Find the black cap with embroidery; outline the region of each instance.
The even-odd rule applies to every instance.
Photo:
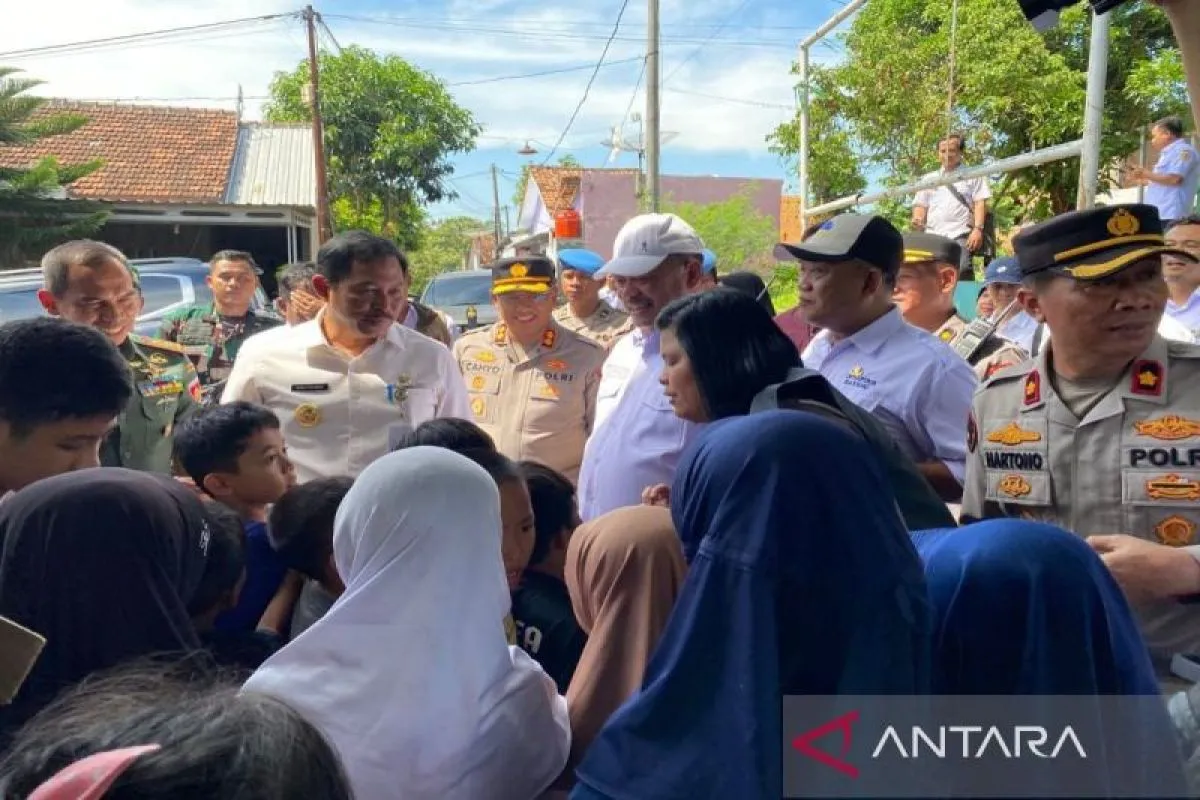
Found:
[[[904,250],[904,262],[908,264],[928,262],[939,262],[952,265],[957,268],[961,260],[962,246],[953,240],[939,235],[922,232],[909,232],[903,234]]]
[[[800,244],[779,243],[774,250],[775,259],[821,262],[848,261],[858,259],[878,268],[888,275],[895,275],[903,259],[903,240],[899,231],[886,219],[880,216],[852,214],[839,214],[824,222]]]
[[[556,271],[554,262],[542,256],[521,257],[500,259],[488,266],[492,273],[492,294],[501,294],[519,292],[544,293],[552,287],[555,279]]]
[[[1156,207],[1144,204],[1125,204],[1065,213],[1024,230],[1012,240],[1022,277],[1049,271],[1083,281],[1098,280],[1114,274],[1145,258],[1168,254],[1179,256],[1190,262],[1197,260],[1187,252],[1165,245],[1162,225]]]

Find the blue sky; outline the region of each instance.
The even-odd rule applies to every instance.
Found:
[[[339,45],[358,44],[402,56],[446,81],[457,100],[485,127],[474,152],[454,158],[458,199],[429,209],[437,217],[459,214],[487,217],[491,214],[491,164],[500,170],[500,203],[509,204],[522,163],[545,162],[568,123],[615,23],[622,0],[602,0],[575,10],[523,0],[446,0],[442,2],[333,0],[315,3]],[[676,134],[662,148],[662,172],[792,179],[791,170],[766,150],[765,135],[794,113],[793,79],[788,73],[800,40],[841,7],[845,0],[661,0],[662,70],[662,131]],[[303,27],[295,20],[274,20],[255,25],[172,37],[161,42],[1,59],[47,81],[44,95],[233,108],[239,84],[245,96],[244,116],[256,118],[273,72],[292,67],[305,53]],[[0,34],[0,52],[298,10],[298,0],[113,0],[100,4],[85,0],[42,0],[8,9]],[[622,125],[625,140],[638,139],[638,126],[629,113],[644,111],[644,81],[639,81],[645,49],[646,2],[631,0],[587,99],[551,160],[568,153],[587,166],[605,166],[613,126]],[[815,61],[836,60],[839,47],[834,43],[814,49]],[[636,167],[636,154],[624,153],[615,166]],[[516,154],[527,140],[539,152],[530,158]]]

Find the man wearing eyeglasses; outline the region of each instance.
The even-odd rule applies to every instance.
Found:
[[[253,334],[281,325],[280,320],[256,314],[250,307],[259,283],[260,271],[250,253],[224,249],[210,259],[210,272],[207,282],[212,291],[212,302],[195,304],[165,315],[159,333],[159,338],[182,345],[194,365],[202,385],[205,405],[214,405],[218,402],[225,382],[229,376],[241,344]]]
[[[1181,323],[1194,334],[1200,334],[1200,264],[1190,263],[1176,256],[1168,255],[1163,257],[1163,273],[1170,294],[1166,306],[1165,315]],[[1168,246],[1187,252],[1200,260],[1200,216],[1190,215],[1175,221],[1165,232],[1165,241]]]
[[[562,473],[573,482],[577,480],[586,440],[592,429],[601,368],[606,350],[583,335],[568,330],[553,319],[555,307],[555,263],[541,256],[502,259],[492,265],[492,300],[497,310],[499,322],[461,337],[455,344],[454,353],[467,386],[473,420],[494,439],[500,452],[513,459],[538,461]]]
[[[195,371],[180,345],[140,336],[132,332],[144,302],[134,274],[122,252],[105,243],[78,239],[51,249],[42,259],[44,288],[38,291],[39,302],[50,315],[95,328],[106,335],[122,354],[133,372],[134,392],[100,447],[100,464],[170,474],[174,429],[197,411],[201,388]]]

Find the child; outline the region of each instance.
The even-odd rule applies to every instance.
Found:
[[[291,618],[290,638],[294,639],[324,615],[345,589],[334,562],[332,545],[334,520],[338,507],[353,483],[351,478],[335,477],[314,480],[289,489],[271,509],[268,528],[270,543],[279,559],[290,569],[306,578]]]
[[[283,631],[299,588],[299,580],[285,583],[287,568],[275,554],[269,543],[266,523],[268,506],[277,501],[295,482],[295,472],[286,452],[278,418],[269,410],[247,402],[235,402],[202,410],[175,431],[174,456],[197,487],[238,514],[244,526],[246,554],[246,580],[237,605],[219,616],[214,623],[217,630],[252,631],[259,627],[278,632]]]

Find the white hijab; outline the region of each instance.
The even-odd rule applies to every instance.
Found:
[[[322,731],[340,755],[357,800],[527,800],[545,789],[559,774],[568,756],[570,737],[566,705],[552,681],[521,649],[506,644],[503,621],[511,606],[502,562],[499,493],[490,475],[465,457],[441,448],[417,447],[385,455],[362,472],[337,511],[333,542],[335,562],[347,588],[327,614],[271,658],[247,682],[243,690],[271,695],[291,705]]]

